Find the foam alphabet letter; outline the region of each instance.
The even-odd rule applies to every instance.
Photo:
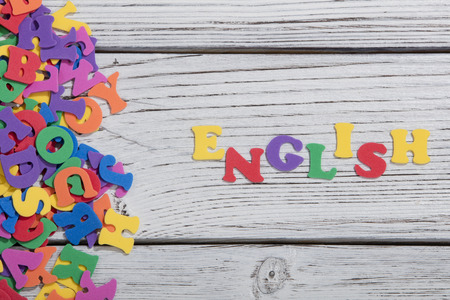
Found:
[[[376,152],[384,155],[387,151],[386,147],[382,144],[376,143],[366,143],[360,147],[357,153],[358,158],[363,164],[367,165],[370,169],[369,171],[362,169],[359,165],[355,165],[355,171],[359,176],[367,178],[377,178],[381,176],[385,172],[386,168],[386,163],[384,159],[374,154]]]
[[[234,148],[230,147],[226,153],[226,160],[225,175],[223,178],[224,181],[231,182],[235,182],[236,178],[233,172],[235,168],[239,170],[247,179],[254,183],[258,183],[263,182],[264,178],[260,175],[260,158],[264,151],[263,149],[257,148],[250,149],[250,153],[252,158],[251,163],[241,156]]]
[[[89,79],[89,75],[94,69],[91,63],[84,59],[81,59],[78,68],[74,68],[74,63],[70,63],[69,61],[62,61],[60,66],[59,79],[59,84],[63,84],[73,79],[74,80],[73,84],[72,95],[74,96],[78,96],[82,93],[90,89],[96,85],[102,82],[107,82],[107,78],[99,72],[95,72],[92,78]]]
[[[303,146],[302,142],[290,136],[284,135],[280,135],[271,140],[268,145],[266,149],[266,157],[271,166],[281,171],[289,171],[293,170],[299,166],[304,160],[301,156],[295,155],[289,153],[285,155],[285,162],[281,160],[279,155],[280,151],[282,145],[288,143],[292,145],[295,151],[300,151]]]
[[[99,257],[94,255],[91,255],[75,249],[72,245],[68,244],[61,251],[59,259],[63,262],[69,262],[69,264],[59,264],[55,266],[51,273],[56,276],[60,279],[66,279],[71,277],[75,283],[79,284],[84,271],[79,267],[81,266],[93,273],[96,267]]]
[[[13,113],[11,107],[7,107],[0,111],[0,121],[2,121],[6,124],[5,128],[0,129],[0,153],[6,153],[13,149],[16,144],[14,140],[8,135],[13,132],[14,132],[19,140],[23,140],[31,131],[31,127],[27,126],[20,121]]]
[[[39,177],[40,173],[40,169],[38,160],[34,146],[29,146],[27,149],[19,152],[13,153],[9,155],[0,155],[0,161],[3,169],[4,175],[8,183],[12,186],[16,188],[26,188],[33,185]],[[24,164],[31,163],[33,167],[24,174],[16,176],[10,173],[10,168],[16,165]]]
[[[123,110],[127,106],[126,102],[119,97],[117,93],[117,82],[119,73],[117,72],[109,76],[107,80],[111,87],[109,89],[104,83],[100,83],[96,85],[87,93],[90,98],[91,96],[98,97],[107,101],[110,107],[111,114],[115,114]]]
[[[430,135],[430,131],[423,129],[417,129],[412,131],[412,135],[414,139],[413,143],[407,143],[406,138],[409,131],[402,129],[391,130],[391,134],[393,141],[393,154],[391,159],[392,163],[405,164],[409,162],[409,160],[407,156],[407,152],[410,151],[414,153],[413,162],[416,164],[426,164],[431,161],[427,153],[427,140]]]
[[[38,208],[40,203],[44,204],[39,213],[39,214],[44,215],[50,211],[51,207],[50,198],[46,190],[42,188],[38,187],[31,187],[27,189],[25,194],[22,194],[22,191],[20,189],[15,191],[12,196],[13,201],[13,205],[15,209],[21,216],[26,217],[30,217],[38,212]]]
[[[71,157],[74,152],[78,147],[76,139],[66,130],[61,127],[57,126],[50,126],[45,128],[37,135],[36,142],[36,149],[39,155],[46,161],[53,164],[61,164]],[[50,152],[47,150],[47,146],[50,142],[56,138],[60,138],[64,141],[62,147],[55,152]]]
[[[322,154],[325,149],[325,145],[311,143],[306,146],[310,153],[310,169],[307,177],[314,178],[332,180],[335,176],[337,172],[337,168],[332,168],[330,171],[326,172],[322,170],[321,162],[322,160]]]
[[[107,182],[121,186],[128,191],[131,187],[133,180],[133,176],[131,173],[123,174],[117,173],[112,171],[107,168],[112,167],[116,163],[116,159],[111,155],[106,155],[101,159],[99,167],[99,172],[102,179]]]
[[[116,292],[117,284],[117,280],[113,279],[104,285],[97,288],[92,281],[90,276],[90,272],[87,269],[83,274],[80,281],[80,286],[87,290],[86,294],[83,291],[77,292],[76,297],[77,300],[89,300],[96,299],[113,300]]]
[[[28,279],[29,278],[20,271],[19,265],[25,266],[32,270],[36,269],[40,264],[43,258],[43,253],[36,253],[24,251],[13,249],[7,249],[2,252],[2,257],[5,263],[14,279],[16,283],[16,289],[20,289],[24,287]]]
[[[95,197],[98,193],[100,188],[100,184],[95,182],[90,181],[95,177],[99,180],[97,176],[93,177],[88,175],[88,170],[82,168],[74,167],[70,167],[60,171],[56,176],[54,182],[55,190],[58,200],[58,205],[64,207],[71,204],[76,201],[71,195],[69,189],[67,185],[67,180],[69,176],[76,175],[80,176],[85,190],[83,196],[86,198],[90,198]],[[95,189],[94,186],[98,186],[98,190]]]
[[[337,123],[336,125],[335,123],[336,139],[337,141],[336,146],[335,157],[342,158],[349,158],[353,157],[353,154],[351,148],[351,134],[354,128],[354,125],[350,123]]]
[[[107,228],[102,228],[99,238],[99,244],[103,245],[106,244],[122,249],[125,253],[129,254],[133,248],[134,242],[134,238],[126,238],[122,236],[123,231],[126,230],[134,234],[137,232],[139,225],[139,219],[137,216],[133,217],[124,216],[116,213],[112,208],[107,211],[105,218],[105,224],[113,225],[115,228],[114,232],[110,232]]]
[[[77,203],[73,208],[72,212],[61,212],[53,216],[53,220],[58,226],[63,227],[70,225],[74,226],[73,228],[67,229],[65,233],[68,240],[74,245],[78,245],[81,239],[90,233],[98,229],[102,228],[102,223],[89,205],[85,203]]]
[[[58,279],[57,276],[50,274],[45,268],[53,254],[56,252],[57,248],[55,247],[44,247],[35,249],[34,253],[43,253],[43,258],[41,263],[36,269],[32,270],[27,270],[26,275],[28,279],[24,287],[33,287],[41,284],[41,277],[42,279],[42,283],[49,284],[54,282]]]
[[[33,12],[34,11],[39,8],[42,4],[42,0],[29,0],[25,1],[21,0],[11,0],[8,2],[10,2],[12,6],[13,14],[16,15]]]
[[[73,26],[77,30],[81,27],[85,27],[86,31],[87,31],[88,35],[91,35],[91,31],[88,25],[79,21],[72,20],[64,17],[67,15],[73,13],[75,13],[77,10],[75,6],[71,1],[67,1],[64,7],[63,7],[51,15],[54,17],[53,28],[62,30],[63,31],[69,32]]]
[[[217,136],[220,136],[222,133],[222,128],[219,126],[195,126],[191,128],[194,133],[195,141],[193,160],[220,160],[224,157],[225,153],[225,149],[220,149],[215,152],[209,152],[208,148],[215,150],[217,146]],[[212,134],[215,134],[209,137],[207,137]]]
[[[39,68],[41,63],[39,56],[29,51],[14,46],[10,46],[9,49],[10,54],[7,72],[3,75],[8,79],[12,80],[26,84],[32,84],[36,79],[36,72]],[[26,63],[21,63],[24,58],[26,59]]]

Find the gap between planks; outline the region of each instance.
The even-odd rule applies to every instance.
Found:
[[[155,53],[166,54],[328,54],[412,54],[446,54],[450,53],[450,47],[389,47],[383,48],[377,47],[357,48],[335,47],[326,47],[322,48],[318,47],[286,48],[217,48],[213,47],[209,48],[181,48],[172,47],[168,48],[162,47],[137,48],[127,47],[98,47],[96,50],[97,53],[123,54],[151,54]]]

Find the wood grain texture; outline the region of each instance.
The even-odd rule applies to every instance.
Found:
[[[103,106],[106,116],[100,131],[81,140],[103,152],[114,154],[135,176],[134,186],[124,199],[114,199],[117,210],[141,217],[141,228],[137,235],[138,239],[146,242],[215,241],[276,241],[392,241],[448,241],[449,177],[449,105],[450,55],[153,55],[99,54],[99,64],[106,75],[119,70],[119,93],[128,103],[128,109],[116,115],[107,115],[108,107]],[[233,147],[248,160],[250,148],[259,147],[264,149],[272,138],[281,134],[291,135],[307,143],[323,143],[326,147],[322,161],[325,171],[334,166],[339,170],[336,178],[331,181],[308,178],[309,158],[307,150],[300,151],[306,162],[292,172],[280,172],[271,167],[263,155],[261,166],[264,184],[252,184],[236,172],[238,179],[235,183],[223,182],[225,161],[196,161],[192,159],[194,140],[191,126],[212,124],[221,126],[224,132],[217,142],[220,148]],[[365,179],[357,176],[353,169],[358,159],[338,159],[333,156],[335,145],[334,123],[349,122],[355,124],[352,147],[354,152],[364,143],[377,142],[385,144],[389,152],[384,156],[389,165],[386,172],[380,179]],[[393,152],[390,131],[399,128],[410,130],[425,128],[431,132],[427,149],[432,161],[426,165],[399,165],[388,162]]]
[[[450,291],[449,262],[449,247],[398,247],[362,246],[291,246],[255,245],[251,246],[239,245],[203,245],[199,246],[137,246],[129,256],[101,247],[90,250],[78,247],[82,251],[101,256],[92,278],[96,285],[101,285],[116,277],[118,283],[116,300],[127,299],[145,300],[152,299],[372,299],[405,297],[409,299],[446,299]],[[264,268],[259,272],[262,263],[268,259],[282,261],[287,269],[282,273],[279,268]],[[268,294],[266,287],[272,285],[278,278],[282,278],[280,288]],[[22,293],[31,299],[39,290],[26,290]],[[48,266],[49,271],[56,256]]]
[[[179,0],[165,1],[153,0],[140,2],[119,0],[104,1],[96,0],[85,1],[73,0],[79,11],[73,18],[88,23],[98,40],[98,47],[103,50],[175,52],[205,51],[226,52],[236,48],[246,52],[250,49],[264,48],[266,52],[287,49],[319,48],[320,51],[329,52],[331,48],[340,48],[333,50],[347,51],[351,48],[388,48],[392,51],[399,47],[406,51],[411,47],[422,48],[450,48],[450,22],[448,18],[450,7],[447,2],[439,0],[424,1],[414,0],[409,1],[393,0],[313,1],[309,0],[261,1],[223,0],[193,1]],[[47,0],[44,4],[54,10],[64,5],[65,0]]]

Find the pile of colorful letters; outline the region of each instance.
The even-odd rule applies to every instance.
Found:
[[[86,244],[92,248],[95,243],[114,246],[129,254],[134,244],[134,239],[121,236],[124,230],[134,234],[138,231],[139,218],[122,215],[114,211],[107,191],[113,188],[116,197],[123,197],[132,185],[133,177],[131,173],[125,173],[121,162],[116,162],[115,156],[103,154],[88,145],[78,143],[77,135],[91,133],[95,134],[101,124],[103,115],[100,106],[94,99],[107,100],[112,114],[122,111],[127,104],[118,96],[116,89],[118,73],[106,77],[98,71],[95,59],[95,40],[88,25],[66,17],[77,10],[69,0],[64,7],[53,13],[43,5],[42,0],[0,0],[0,129],[0,280],[0,298],[5,300],[26,299],[18,294],[22,289],[40,286],[41,290],[36,299],[74,299],[79,300],[114,299],[117,284],[114,279],[101,286],[94,285],[91,278],[100,257],[77,250],[72,245]],[[49,237],[57,230],[63,231],[68,243],[60,252],[52,271],[46,270],[48,262],[57,251],[57,247],[47,246]],[[71,96],[67,97],[65,91],[71,87]]]

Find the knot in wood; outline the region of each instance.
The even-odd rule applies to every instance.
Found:
[[[287,277],[287,269],[286,265],[285,260],[278,258],[270,257],[263,262],[259,268],[257,276],[257,281],[258,289],[264,294],[271,294],[282,288],[285,281]]]

